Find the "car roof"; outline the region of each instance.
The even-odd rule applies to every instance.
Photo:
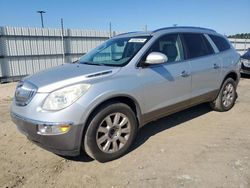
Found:
[[[124,33],[118,35],[115,37],[133,37],[148,36],[152,36],[161,34],[165,33],[176,32],[189,32],[200,33],[215,34],[219,34],[216,31],[211,29],[199,27],[183,26],[177,26],[175,27],[166,27],[162,28],[152,31],[145,32],[139,31]]]

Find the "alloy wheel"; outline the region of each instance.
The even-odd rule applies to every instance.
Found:
[[[106,153],[112,153],[116,152],[122,148],[127,142],[130,136],[131,132],[131,125],[129,120],[127,116],[121,113],[117,112],[118,113],[113,113],[105,117],[98,127],[96,135],[96,141],[98,146],[100,150]]]
[[[233,103],[235,95],[235,92],[234,87],[232,83],[228,83],[224,88],[222,98],[222,102],[223,106],[227,108],[228,107]]]

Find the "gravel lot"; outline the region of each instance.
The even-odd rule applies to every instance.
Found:
[[[117,160],[103,164],[92,160],[86,156],[79,157],[68,159],[58,156],[42,149],[28,141],[25,136],[19,133],[10,119],[9,110],[16,83],[4,84],[0,85],[0,174],[0,187],[102,187],[195,187],[199,188],[204,187],[226,187],[224,188],[236,187],[245,188],[250,187],[250,78],[245,78],[241,80],[238,89],[239,97],[236,104],[233,109],[228,112],[222,113],[211,111],[206,104],[200,105],[148,124],[142,128],[131,151],[125,156]]]

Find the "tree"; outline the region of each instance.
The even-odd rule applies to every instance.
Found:
[[[244,38],[250,39],[250,33],[240,33],[238,34],[226,36],[229,38],[235,38],[246,39]]]

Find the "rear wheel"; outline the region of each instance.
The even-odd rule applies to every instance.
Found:
[[[101,162],[104,162],[116,159],[116,158],[120,157],[126,153],[131,145],[136,135],[137,129],[137,123],[135,115],[131,108],[125,104],[121,103],[111,103],[104,106],[97,111],[91,120],[88,127],[84,140],[84,147],[87,154],[93,158]]]
[[[214,101],[210,103],[211,108],[217,111],[219,111],[221,112],[230,110],[234,105],[237,97],[236,89],[236,85],[235,81],[231,78],[227,78],[224,82],[222,86],[218,96],[217,97]]]

